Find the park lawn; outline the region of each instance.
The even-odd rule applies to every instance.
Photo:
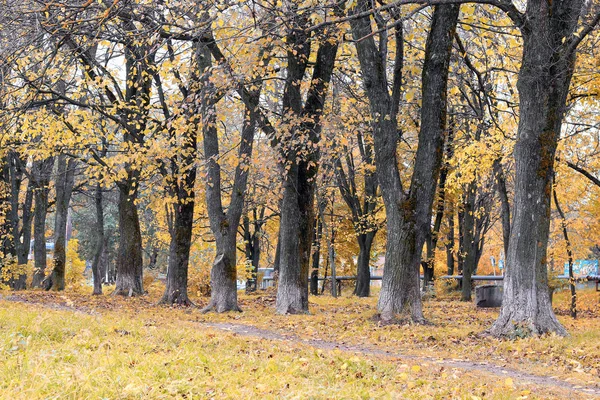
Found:
[[[268,294],[239,296],[244,313],[203,314],[196,308],[185,309],[154,306],[159,294],[151,290],[148,296],[131,299],[107,296],[94,297],[79,293],[20,292],[10,301],[0,300],[0,349],[3,361],[0,365],[0,394],[1,398],[218,398],[311,398],[587,398],[574,392],[523,384],[497,375],[442,367],[433,361],[393,358],[393,354],[480,361],[545,376],[555,376],[585,385],[597,384],[600,358],[600,316],[598,312],[598,292],[581,292],[582,317],[574,322],[568,317],[559,317],[572,334],[567,339],[553,336],[510,341],[476,336],[494,320],[498,311],[477,309],[471,305],[447,298],[425,301],[425,312],[433,326],[380,326],[373,321],[376,299],[311,297],[311,315],[277,316],[273,314],[273,297]],[[203,324],[216,322],[251,325],[303,339],[317,339],[391,351],[392,357],[380,357],[335,350],[320,350],[294,340],[284,341],[244,337],[210,328]],[[563,313],[563,296],[562,292],[555,298],[559,313]],[[207,298],[194,298],[197,305],[206,304]]]
[[[457,296],[452,295],[424,301],[424,313],[432,325],[421,326],[409,325],[396,325],[380,326],[373,318],[376,311],[376,297],[360,299],[349,295],[335,299],[329,296],[311,297],[311,316],[275,316],[269,305],[245,296],[240,300],[245,313],[224,315],[202,315],[196,320],[205,321],[234,321],[276,330],[280,333],[292,333],[302,337],[339,342],[354,345],[366,345],[403,354],[484,362],[546,376],[554,376],[582,385],[600,385],[600,293],[592,290],[586,290],[579,293],[579,318],[574,320],[568,316],[569,293],[564,290],[554,295],[554,306],[559,318],[571,335],[565,338],[552,335],[514,340],[500,340],[482,335],[498,316],[498,309],[479,309],[472,303],[459,302]]]

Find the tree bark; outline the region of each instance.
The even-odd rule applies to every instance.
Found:
[[[451,203],[447,207],[448,209],[447,214],[447,219],[448,229],[446,241],[447,270],[447,274],[451,276],[454,275],[455,264],[454,255],[454,243],[455,239],[454,232],[455,234],[454,221],[454,217],[455,215],[453,202],[449,202]]]
[[[195,196],[197,144],[197,126],[193,126],[179,136],[180,147],[178,154],[171,159],[171,182],[168,192],[176,201],[172,208],[172,223],[170,227],[170,239],[169,258],[165,291],[159,303],[170,305],[192,306],[188,296],[188,277],[189,261],[192,238],[194,218]],[[200,73],[205,69],[200,68]]]
[[[204,140],[204,156],[207,164],[206,199],[211,230],[214,234],[216,246],[216,255],[211,272],[211,298],[209,303],[202,312],[215,311],[219,313],[230,311],[241,311],[238,305],[237,296],[237,273],[236,269],[237,253],[236,239],[245,197],[248,177],[248,170],[244,163],[251,159],[256,123],[256,113],[252,112],[252,108],[257,108],[260,96],[260,89],[253,91],[250,96],[250,104],[246,107],[241,141],[238,153],[238,158],[240,162],[236,168],[230,203],[226,213],[223,209],[221,187],[221,171],[219,163],[219,142],[216,124],[216,111],[214,101],[214,88],[205,73],[201,98],[201,110],[203,122]],[[208,70],[211,64],[211,54],[209,49],[201,45],[198,54],[199,59],[198,64],[201,71]]]
[[[438,187],[438,194],[434,224],[429,235],[427,242],[427,254],[426,261],[423,265],[424,272],[423,289],[425,291],[434,278],[435,266],[435,257],[439,235],[445,211],[446,195],[446,183],[449,171],[449,162],[453,155],[453,145],[455,124],[452,118],[451,118],[445,139],[445,161],[441,168],[440,173]]]
[[[355,18],[351,23],[367,94],[375,126],[374,133],[375,157],[379,181],[386,209],[387,225],[386,255],[382,285],[378,305],[379,317],[385,321],[394,320],[398,315],[408,314],[412,320],[418,323],[424,322],[419,284],[419,272],[422,248],[430,225],[432,205],[443,153],[443,135],[446,124],[446,95],[448,70],[453,38],[459,11],[459,5],[444,5],[435,7],[431,28],[427,40],[422,78],[422,112],[418,146],[414,170],[408,195],[403,192],[397,162],[396,145],[398,140],[397,125],[397,99],[389,95],[386,78],[380,55],[373,38],[369,17]],[[362,0],[355,8],[357,13],[370,9],[370,3]]]
[[[528,0],[525,15],[521,29],[524,41],[521,67],[517,84],[520,102],[520,117],[514,154],[516,164],[514,209],[504,282],[504,298],[499,316],[488,332],[497,336],[521,336],[554,332],[560,335],[567,335],[566,330],[557,320],[552,309],[548,288],[547,269],[547,249],[550,220],[550,205],[556,148],[566,107],[566,100],[573,72],[578,38],[574,34],[580,15],[583,11],[582,0],[569,0],[560,2],[548,2],[544,0]]]
[[[34,161],[32,167],[32,176],[35,182],[35,191],[34,196],[35,200],[34,217],[34,272],[31,286],[34,288],[40,288],[45,276],[45,271],[47,266],[46,237],[46,222],[49,203],[50,180],[54,163],[54,157],[50,157],[40,161]]]
[[[360,297],[368,297],[370,293],[370,270],[369,266],[371,246],[378,229],[375,219],[375,209],[377,205],[376,199],[378,186],[376,172],[372,172],[366,167],[363,173],[363,184],[362,203],[357,190],[356,175],[356,169],[352,153],[348,152],[345,157],[345,171],[340,158],[336,162],[336,169],[337,185],[344,200],[351,212],[354,228],[359,246],[359,252],[357,265],[356,282],[354,294]],[[365,143],[363,135],[359,132],[357,136],[357,143],[364,166],[372,166],[374,162],[373,157],[373,150],[370,144]]]
[[[305,14],[296,18],[296,25],[290,29],[285,41],[289,47],[287,56],[288,62],[288,72],[283,99],[283,113],[291,126],[292,132],[302,138],[299,144],[289,146],[284,150],[287,172],[284,182],[284,193],[281,209],[280,232],[281,252],[279,280],[277,288],[276,309],[277,314],[308,313],[308,279],[311,256],[311,247],[314,235],[314,221],[315,217],[314,204],[316,178],[319,153],[312,145],[318,143],[322,126],[321,117],[324,111],[328,85],[331,79],[338,46],[333,37],[322,41],[318,49],[310,86],[303,107],[302,102],[301,83],[304,77],[310,54],[311,40],[304,30],[304,25],[309,24]]]
[[[192,190],[189,194],[186,187],[181,188],[185,193],[178,197],[178,201],[174,206],[174,216],[169,253],[169,259],[165,291],[162,298],[159,303],[163,304],[189,306],[192,304],[188,297],[188,292],[187,288],[189,259],[192,237],[193,220],[195,203],[192,184]],[[195,181],[195,168],[193,173]]]
[[[510,237],[510,206],[506,181],[499,159],[494,162],[494,168],[497,185],[497,189],[501,204],[501,217],[504,251],[505,257],[507,256]]]
[[[29,180],[25,190],[25,199],[21,206],[20,197],[25,170],[25,161],[21,159],[15,151],[11,153],[12,160],[11,169],[11,215],[13,238],[15,245],[16,259],[19,270],[17,275],[13,274],[9,281],[9,286],[14,290],[22,290],[26,289],[27,281],[26,283],[27,276],[25,272],[20,269],[27,265],[30,248],[32,225],[32,209],[34,193],[34,186],[33,181]],[[19,208],[21,208],[21,212],[19,215]]]
[[[363,234],[359,234],[357,238],[359,245],[359,253],[357,263],[357,278],[355,290],[355,295],[359,297],[370,297],[370,281],[371,279],[370,270],[371,248],[376,232],[372,231]]]
[[[56,204],[54,242],[53,270],[50,276],[46,278],[45,286],[46,290],[52,289],[58,291],[65,290],[66,255],[67,237],[67,225],[68,213],[74,182],[74,174],[77,162],[73,159],[67,159],[66,155],[62,154],[58,156],[57,167],[56,190]]]
[[[262,207],[259,214],[255,208],[252,210],[253,214],[253,220],[251,225],[250,219],[246,214],[243,222],[244,230],[245,252],[246,259],[250,261],[250,273],[246,282],[246,293],[252,293],[258,291],[258,270],[260,261],[261,249],[260,237],[261,237],[265,207]],[[251,231],[251,226],[254,228]]]
[[[312,258],[312,266],[310,284],[310,293],[313,295],[319,295],[318,286],[318,279],[320,262],[321,252],[321,242],[323,230],[323,225],[321,220],[320,215],[316,218],[316,230],[314,238]]]
[[[102,295],[102,275],[100,269],[100,263],[102,254],[104,247],[104,222],[103,199],[102,187],[98,182],[95,189],[94,200],[96,212],[96,229],[97,229],[94,255],[91,266],[93,279],[93,295]]]
[[[555,188],[554,188],[553,192],[555,205],[560,216],[561,220],[561,224],[563,235],[565,242],[566,250],[568,258],[568,267],[569,285],[571,294],[570,311],[570,316],[575,319],[577,316],[577,297],[574,277],[573,272],[573,256],[571,243],[569,237],[567,228],[567,224],[565,215],[560,206]]]
[[[137,194],[137,178],[136,174],[130,171],[127,181],[118,182],[119,196],[118,203],[119,225],[119,243],[116,264],[116,286],[113,295],[132,296],[144,295],[143,282],[143,271],[142,240],[138,212],[136,204]]]
[[[472,284],[471,277],[476,267],[478,241],[476,239],[476,230],[475,226],[476,222],[475,210],[476,182],[470,182],[467,187],[463,204],[463,241],[460,249],[463,256],[462,275],[462,284],[461,301],[471,301],[472,289]]]

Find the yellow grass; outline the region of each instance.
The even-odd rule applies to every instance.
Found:
[[[471,305],[449,300],[429,300],[424,309],[434,326],[378,326],[372,319],[376,299],[311,297],[311,316],[277,316],[273,314],[272,296],[241,296],[243,314],[200,314],[199,309],[184,309],[153,306],[156,294],[136,299],[94,297],[73,293],[64,294],[27,292],[20,295],[20,302],[0,300],[0,399],[50,399],[244,398],[466,398],[587,398],[582,394],[555,388],[529,385],[503,376],[445,367],[431,360],[384,357],[334,350],[321,350],[295,340],[282,341],[242,336],[208,327],[204,323],[224,322],[251,325],[304,339],[311,338],[388,350],[394,354],[482,361],[547,376],[554,376],[589,385],[599,383],[600,355],[600,320],[597,307],[598,293],[588,292],[581,295],[581,304],[587,304],[588,317],[577,321],[559,317],[573,335],[565,339],[553,336],[512,341],[475,337],[496,317],[496,311],[479,311]],[[562,311],[563,294],[559,294],[556,303]],[[206,298],[195,298],[196,304],[206,303]]]

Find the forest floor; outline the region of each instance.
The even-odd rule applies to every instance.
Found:
[[[377,297],[366,298],[318,296],[310,298],[311,315],[278,316],[274,314],[274,294],[270,292],[239,296],[243,313],[203,314],[198,307],[178,308],[155,306],[161,290],[157,285],[145,296],[131,299],[74,292],[4,292],[0,301],[0,394],[1,399],[70,398],[108,398],[112,399],[157,398],[406,398],[576,399],[600,398],[600,292],[582,291],[579,295],[579,317],[575,321],[568,316],[568,293],[555,294],[555,311],[571,335],[565,338],[552,335],[516,340],[500,340],[480,335],[496,318],[498,310],[476,308],[473,304],[458,301],[453,293],[426,300],[424,312],[432,325],[380,325],[373,319]],[[192,298],[197,306],[206,305],[208,298]]]

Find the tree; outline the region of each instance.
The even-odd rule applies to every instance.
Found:
[[[359,247],[359,252],[357,262],[356,284],[354,292],[358,297],[368,297],[370,293],[370,269],[371,249],[378,227],[375,215],[377,204],[377,190],[378,186],[376,173],[373,169],[373,153],[372,144],[367,142],[362,133],[358,132],[356,142],[362,162],[363,188],[361,200],[358,192],[356,179],[357,169],[354,158],[351,152],[346,152],[343,165],[340,157],[336,161],[336,181],[344,202],[350,209]]]
[[[45,277],[45,272],[47,265],[46,240],[46,221],[49,204],[49,196],[51,175],[55,162],[55,158],[51,156],[41,160],[35,160],[32,165],[32,179],[35,185],[34,194],[35,205],[34,210],[34,272],[31,287],[41,287],[42,282]]]
[[[338,40],[334,32],[321,34],[312,76],[304,105],[302,99],[301,84],[305,76],[309,61],[313,39],[309,37],[305,30],[309,25],[308,15],[304,11],[292,17],[290,27],[286,35],[287,53],[287,76],[282,101],[284,120],[290,127],[286,133],[290,138],[299,137],[288,142],[282,139],[282,156],[286,173],[283,185],[283,197],[280,214],[280,271],[277,291],[276,310],[278,314],[308,313],[308,279],[311,255],[311,246],[314,235],[314,197],[319,154],[312,145],[318,143],[322,126],[321,122],[338,47]],[[297,12],[292,8],[290,15]]]
[[[568,334],[553,314],[548,287],[546,259],[550,220],[550,209],[555,152],[562,125],[569,88],[574,69],[577,49],[582,40],[600,20],[600,11],[578,29],[580,20],[586,10],[582,0],[570,0],[549,3],[542,0],[528,0],[524,14],[516,13],[511,16],[523,35],[523,50],[519,78],[517,84],[520,102],[520,116],[514,155],[516,172],[515,185],[514,212],[508,249],[506,270],[504,282],[504,298],[499,317],[488,331],[494,336],[553,333],[564,335]]]
[[[64,154],[60,154],[57,160],[57,176],[55,185],[56,189],[56,205],[54,236],[53,270],[42,282],[42,286],[47,290],[51,289],[61,291],[65,289],[66,254],[67,242],[67,222],[71,197],[75,180],[75,173],[77,162]]]
[[[400,96],[403,54],[401,49],[397,49],[391,96],[388,90],[386,71],[382,63],[381,44],[379,50],[375,44],[369,16],[351,19],[352,30],[363,75],[365,91],[369,100],[374,127],[374,139],[375,161],[378,171],[386,171],[386,175],[379,172],[378,177],[386,210],[387,224],[387,246],[383,280],[378,305],[381,320],[390,321],[400,314],[409,314],[412,320],[420,323],[424,322],[419,284],[419,272],[422,248],[429,230],[434,196],[442,158],[443,135],[446,123],[446,91],[450,54],[459,11],[459,5],[443,5],[435,8],[427,41],[422,78],[422,94],[421,125],[415,165],[408,194],[404,190],[398,168],[396,149],[399,137],[397,130],[397,118]],[[361,13],[370,10],[370,4],[365,1],[359,1],[354,13]],[[396,23],[396,47],[402,42],[402,24]]]

